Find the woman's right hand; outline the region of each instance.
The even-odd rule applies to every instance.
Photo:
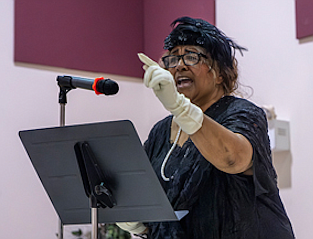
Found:
[[[174,116],[174,121],[181,127],[183,131],[190,135],[195,133],[197,131],[202,127],[203,115],[201,108],[191,103],[189,99],[182,94],[177,91],[176,84],[174,79],[172,75],[169,71],[162,68],[154,61],[142,53],[139,53],[138,56],[143,63],[145,64],[143,68],[145,68],[144,83],[148,88],[152,88],[155,94],[161,102],[166,109],[171,112]]]
[[[129,232],[133,234],[141,234],[145,232],[147,228],[145,227],[143,223],[139,222],[117,222],[116,225],[122,229]]]

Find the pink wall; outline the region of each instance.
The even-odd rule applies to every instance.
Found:
[[[215,18],[214,0],[161,0],[157,1],[151,0],[58,0],[51,1],[33,0],[15,0],[15,61],[73,69],[137,77],[142,77],[141,64],[137,57],[137,52],[144,52],[153,58],[158,59],[162,53],[163,41],[170,31],[170,23],[179,16],[187,15],[189,16],[203,18],[213,23]]]

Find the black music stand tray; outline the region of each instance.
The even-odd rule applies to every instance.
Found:
[[[98,208],[97,220],[101,223],[109,223],[133,221],[171,221],[178,220],[185,215],[188,211],[174,212],[168,199],[160,184],[141,143],[133,124],[129,120],[96,123],[41,129],[20,131],[19,135],[24,146],[39,177],[58,214],[63,225],[70,224],[82,224],[91,223],[91,208]]]

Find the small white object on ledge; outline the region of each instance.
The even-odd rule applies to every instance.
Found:
[[[290,132],[289,123],[288,121],[280,120],[276,120],[277,116],[275,112],[275,108],[270,105],[266,105],[261,107],[265,112],[267,117],[268,123],[268,134],[270,139],[270,143],[271,149],[274,152],[285,151],[289,151],[290,149]]]
[[[270,145],[273,152],[285,151],[289,151],[290,149],[290,136],[289,123],[290,122],[281,120],[274,119],[268,121],[268,125],[269,125],[268,129],[268,133],[270,140]]]

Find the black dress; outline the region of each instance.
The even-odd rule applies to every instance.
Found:
[[[294,237],[290,223],[280,199],[276,178],[276,173],[272,165],[269,141],[267,130],[267,121],[263,110],[246,100],[227,95],[210,107],[205,114],[232,131],[243,135],[249,140],[253,147],[253,176],[248,176],[241,174],[227,174],[217,169],[203,157],[189,138],[182,147],[176,145],[166,165],[165,175],[172,178],[167,183],[161,178],[160,169],[164,158],[171,147],[170,137],[172,116],[167,117],[156,124],[151,131],[144,146],[153,167],[174,209],[179,210],[188,209],[190,213],[179,222],[160,222],[148,223],[152,239],[274,239],[290,239]]]

